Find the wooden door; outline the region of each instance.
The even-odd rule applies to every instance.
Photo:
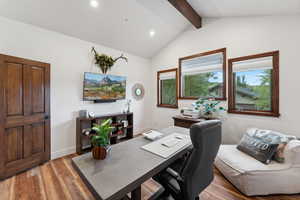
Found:
[[[47,161],[50,159],[50,66],[49,64],[3,55],[0,54],[0,178],[3,179]]]

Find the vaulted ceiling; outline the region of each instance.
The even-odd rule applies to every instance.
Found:
[[[96,8],[90,7],[90,0],[0,0],[0,16],[31,24],[50,30],[55,31],[79,38],[83,40],[93,42],[138,55],[147,58],[151,57],[163,47],[173,40],[190,25],[189,21],[184,18],[167,0],[97,0],[100,5]],[[300,13],[300,0],[187,0],[197,12],[203,17],[253,16],[268,15],[291,15]],[[151,38],[150,31],[154,31],[155,35]]]

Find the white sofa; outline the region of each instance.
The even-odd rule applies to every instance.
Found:
[[[286,161],[282,164],[272,161],[268,166],[262,163],[242,152],[237,149],[235,145],[221,145],[218,155],[215,162],[215,165],[227,179],[243,193],[249,196],[279,194],[293,194],[300,193],[300,140],[291,140],[286,147],[284,152]]]

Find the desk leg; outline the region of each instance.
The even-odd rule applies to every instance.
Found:
[[[139,186],[139,187],[135,189],[135,190],[131,192],[131,199],[134,200],[141,200],[141,186]]]

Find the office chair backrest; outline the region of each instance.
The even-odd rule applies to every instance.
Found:
[[[201,122],[193,125],[190,130],[190,134],[193,146],[192,152],[185,166],[184,167],[181,175],[183,179],[182,189],[183,195],[185,200],[194,200],[212,181],[214,176],[213,173],[213,164],[221,143],[221,121],[217,120],[208,120],[210,121]]]

